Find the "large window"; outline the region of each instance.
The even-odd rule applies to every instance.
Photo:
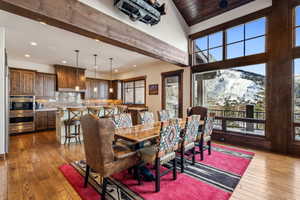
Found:
[[[295,59],[294,62],[294,115],[295,133],[295,139],[296,141],[300,141],[300,59]]]
[[[263,17],[256,20],[252,21],[221,31],[205,36],[199,38],[194,40],[193,51],[193,64],[196,65],[206,63],[210,63],[227,59],[231,59],[246,56],[262,53],[264,53],[266,48],[265,46],[266,36],[266,17]]]
[[[146,82],[145,78],[141,78],[134,80],[130,80],[124,81],[123,87],[124,89],[123,95],[123,99],[125,104],[129,104],[140,105],[145,104],[145,88]]]
[[[265,135],[265,130],[264,125],[265,121],[265,64],[247,66],[201,73],[193,73],[193,106],[204,106],[208,108],[210,112],[213,112],[217,114],[217,118],[215,128],[225,131],[236,132],[247,134],[263,136]]]

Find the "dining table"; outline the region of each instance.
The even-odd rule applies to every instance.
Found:
[[[155,121],[157,122],[146,124],[141,125],[137,125],[127,128],[120,128],[115,130],[115,137],[118,138],[128,141],[135,144],[142,143],[146,141],[151,140],[160,136],[161,123],[163,123],[159,121]],[[181,129],[184,129],[186,121],[186,119],[180,119],[179,126],[180,124]],[[204,120],[200,120],[200,125],[204,125]]]

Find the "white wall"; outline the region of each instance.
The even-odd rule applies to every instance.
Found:
[[[157,117],[156,111],[161,110],[161,90],[162,83],[161,74],[163,72],[173,71],[177,70],[184,69],[183,80],[183,113],[185,117],[186,115],[186,111],[190,104],[190,68],[185,68],[179,67],[174,65],[159,61],[141,66],[130,72],[119,74],[114,78],[123,79],[125,79],[137,77],[142,76],[147,76],[146,81],[146,104],[151,112],[154,112],[156,117]],[[148,91],[150,83],[151,84],[158,84],[159,86],[159,95],[149,95],[149,91]]]
[[[88,5],[118,20],[144,32],[150,35],[166,42],[186,52],[187,52],[187,39],[188,27],[187,25],[171,0],[160,0],[161,3],[166,3],[167,7],[167,14],[161,17],[161,21],[159,24],[152,26],[139,22],[132,22],[127,15],[124,14],[116,8],[115,8],[113,4],[113,0],[79,0],[79,1]]]
[[[22,69],[34,70],[40,72],[44,73],[48,73],[55,74],[55,69],[53,66],[53,65],[42,64],[38,63],[25,61],[23,60],[19,60],[12,58],[9,57],[8,60],[8,66],[10,67]],[[100,79],[111,79],[111,77],[109,73],[107,73],[97,72],[97,78]],[[94,71],[86,70],[85,75],[90,78],[95,78],[95,73]]]
[[[212,18],[209,19],[194,25],[190,27],[190,34],[196,33],[207,29],[226,22],[233,20],[252,13],[257,11],[271,6],[272,4],[272,0],[256,0],[254,1],[249,3],[242,6],[229,11]]]
[[[4,28],[1,28],[0,26],[0,97],[1,95],[0,102],[0,146],[0,154],[4,154],[5,152],[5,145],[6,136],[5,138],[6,130],[5,126],[6,124],[6,116],[5,109],[6,111],[5,104],[5,100],[6,102],[5,96],[6,98],[5,79],[5,55],[4,51],[5,45],[5,37]]]

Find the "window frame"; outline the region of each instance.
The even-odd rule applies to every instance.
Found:
[[[266,15],[264,16],[260,16],[258,17],[245,22],[240,23],[233,26],[224,27],[217,31],[211,32],[205,35],[195,38],[192,39],[192,64],[193,66],[202,65],[229,60],[255,55],[267,53],[267,49],[268,23],[268,16]],[[263,35],[259,35],[252,37],[246,38],[246,24],[259,20],[265,18],[265,32]],[[265,39],[265,45],[264,43],[265,51],[263,52],[254,54],[246,55],[246,42],[255,39],[262,38],[264,37]],[[243,26],[243,39],[229,43],[227,43],[228,30],[232,28],[238,27],[239,26]],[[228,46],[232,45],[242,43],[243,45],[243,52],[242,56],[240,56],[232,58],[228,58]],[[210,36],[217,33],[221,33],[222,35],[222,45],[217,46],[210,48],[209,44],[210,40]],[[222,59],[219,61],[212,61],[211,63],[209,55],[210,50],[218,49],[221,48],[222,50]],[[196,44],[197,39],[204,38],[202,37],[207,37],[207,49],[197,51],[195,50]],[[200,52],[207,52],[207,62],[202,63],[198,64],[196,62],[196,57],[195,55]]]
[[[145,106],[146,104],[146,76],[140,76],[142,77],[138,77],[122,80],[122,99],[124,104],[130,106]],[[130,83],[132,82],[133,84],[133,88],[132,86],[133,92],[133,103],[126,103],[125,100],[126,99],[125,92],[125,85],[126,83]],[[144,103],[140,104],[136,103],[136,89],[138,88],[144,88]],[[139,81],[144,81],[144,87],[137,87],[136,88],[135,83]]]

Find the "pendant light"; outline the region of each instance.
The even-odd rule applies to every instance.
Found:
[[[75,50],[76,56],[76,83],[75,90],[77,91],[81,90],[80,89],[78,82],[78,70],[79,64],[78,66],[79,54],[79,50]]]
[[[111,79],[110,84],[109,93],[113,93],[114,91],[112,85],[112,73],[113,73],[112,69],[113,71],[112,66],[113,58],[109,58],[110,60],[111,76]]]
[[[94,54],[95,64],[94,69],[95,67],[95,80],[97,77],[97,54]],[[96,93],[98,92],[98,88],[96,85],[93,90],[95,94]]]

